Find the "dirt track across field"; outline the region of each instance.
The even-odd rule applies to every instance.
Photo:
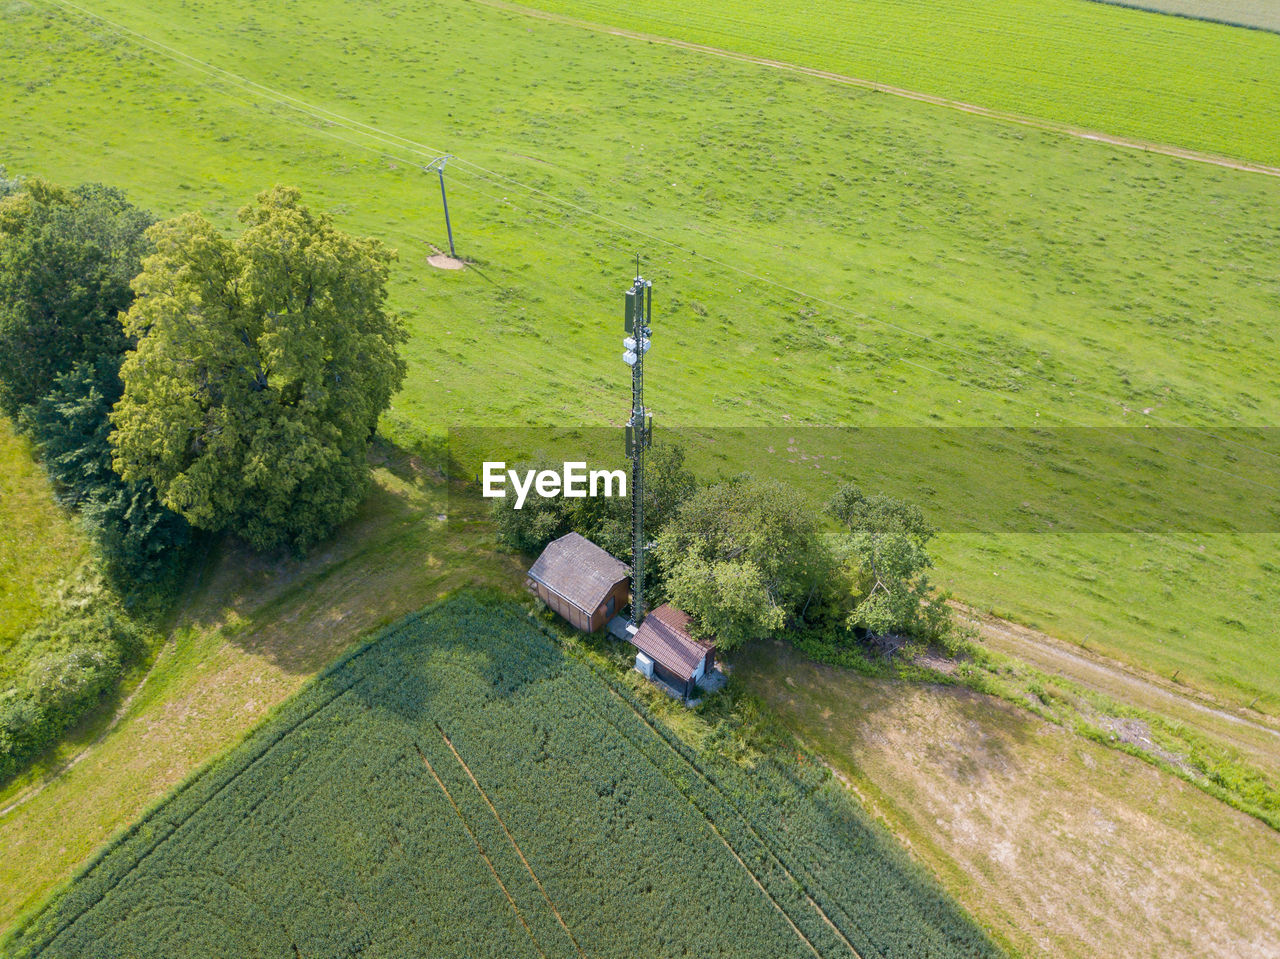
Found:
[[[812,77],[975,115],[1002,122],[1011,123],[1071,137],[1240,171],[1280,177],[1280,168],[1168,144],[1155,143],[1078,127],[1052,120],[991,108],[833,72],[772,59],[745,54],[708,45],[629,30],[526,7],[503,0],[473,0],[483,5],[511,13],[624,38],[657,44]]]
[[[1177,720],[1199,730],[1211,738],[1232,745],[1266,769],[1280,773],[1280,727],[1269,716],[1231,708],[1200,691],[1187,688],[1165,678],[1140,671],[1083,648],[1062,642],[1044,633],[997,618],[957,603],[952,604],[958,616],[977,630],[984,645],[997,652],[1009,655],[1046,673],[1062,677],[1121,702]]]

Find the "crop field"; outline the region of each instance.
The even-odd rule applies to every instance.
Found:
[[[460,424],[618,424],[625,402],[615,300],[639,248],[657,286],[659,315],[648,392],[661,426],[969,425],[1260,426],[1280,417],[1280,372],[1273,360],[1280,295],[1274,264],[1280,181],[1086,142],[761,67],[454,0],[397,8],[302,1],[282,13],[246,3],[93,3],[115,27],[53,2],[6,6],[0,53],[15,75],[0,115],[9,172],[115,183],[163,216],[198,206],[223,223],[255,192],[274,181],[293,182],[348,229],[379,235],[401,251],[392,302],[410,322],[409,376],[394,418],[433,431]],[[971,602],[1002,612],[1269,712],[1280,708],[1280,678],[1273,663],[1276,531],[1264,528],[1208,535],[1176,527],[1150,532],[947,534],[938,545],[938,580]],[[444,275],[424,264],[445,242],[436,181],[412,166],[435,154],[414,143],[457,154],[447,171],[455,236],[472,269]],[[1179,74],[1216,84],[1207,43],[1179,60]],[[1080,3],[1093,16],[1145,16],[1158,32],[1169,19]],[[1273,101],[1259,93],[1239,114],[1260,118]],[[858,478],[859,465],[846,459],[828,479]],[[1177,29],[1225,29],[1181,20]],[[1239,66],[1276,60],[1240,55]]]
[[[463,586],[519,591],[520,558],[495,553],[485,511],[477,501],[451,501],[444,485],[419,454],[378,443],[374,455],[373,489],[358,513],[321,549],[304,558],[258,555],[229,543],[198,563],[173,622],[170,637],[107,731],[99,727],[69,735],[50,756],[0,791],[0,935],[75,872],[99,848],[202,765],[229,750],[304,684],[363,638]]]
[[[1280,8],[1270,0],[1098,0],[1116,5],[1262,30],[1280,32]]]
[[[677,0],[642,0],[624,5],[608,0],[529,0],[524,6],[618,28],[697,43],[1078,127],[1280,165],[1280,103],[1262,91],[1280,86],[1280,37],[1116,7],[1100,9],[1080,0],[944,0],[872,0],[852,6],[839,0],[803,0],[793,3],[735,0],[691,9]],[[1242,8],[1243,22],[1276,23],[1275,4],[1259,0],[1155,0],[1153,8]]]
[[[410,618],[337,663],[230,754],[192,779],[116,841],[46,908],[8,940],[7,955],[19,956],[134,955],[298,955],[575,956],[762,956],[995,956],[994,948],[812,764],[760,758],[751,769],[688,750],[582,662],[569,658],[514,605],[461,595]]]

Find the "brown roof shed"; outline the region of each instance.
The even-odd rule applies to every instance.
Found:
[[[683,681],[692,680],[705,660],[704,670],[714,665],[714,643],[694,638],[689,631],[690,615],[668,604],[663,604],[647,614],[631,640],[634,645],[661,666]]]
[[[577,626],[590,631],[598,630],[627,600],[627,585],[630,574],[629,567],[578,533],[569,533],[548,545],[529,570],[528,578],[537,588],[538,595]],[[556,600],[561,600],[573,609],[566,609]]]

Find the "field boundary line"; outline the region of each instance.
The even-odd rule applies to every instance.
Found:
[[[798,74],[944,108],[1002,122],[1015,124],[1078,139],[1251,173],[1280,177],[1280,167],[1169,144],[1157,143],[1075,126],[1058,121],[980,105],[817,68],[730,50],[692,41],[626,29],[523,6],[506,0],[470,0],[470,2],[514,14],[626,39],[648,42],[747,64]]]
[[[30,955],[39,956],[69,929],[95,908],[123,881],[136,870],[162,846],[182,829],[204,808],[261,761],[287,736],[308,722],[352,691],[356,682],[336,691],[299,719],[271,738],[253,757],[237,770],[163,835],[155,838],[148,849],[142,853],[92,901],[45,939]],[[121,846],[136,834],[141,826],[151,820],[152,814],[196,787],[206,774],[215,774],[218,760],[214,759],[212,764],[201,769],[192,780],[161,800],[159,805],[147,811],[114,840],[110,841],[99,850],[82,872],[71,877],[71,881],[78,881],[91,875],[106,859],[108,853]],[[46,912],[59,896],[56,890],[45,900],[44,907],[31,917],[33,922]],[[17,934],[20,930],[15,926],[8,932]]]
[[[479,839],[464,816],[456,802],[416,741],[414,747],[431,775],[448,800],[493,876],[530,938],[538,952],[545,959],[549,959],[538,942],[529,924],[505,885]]]
[[[138,817],[106,841],[73,873],[51,889],[34,911],[16,920],[0,937],[0,941],[12,942],[52,909],[63,893],[75,883],[88,878],[106,862],[112,852],[122,847],[161,810],[178,801],[210,777],[218,775],[234,758],[238,751],[253,744],[253,756],[247,759],[195,809],[186,815],[162,836],[153,838],[151,847],[143,853],[100,895],[45,939],[30,955],[37,956],[104,899],[113,888],[190,821],[196,812],[263,759],[280,741],[350,692],[364,680],[358,676],[339,688],[335,686],[321,702],[281,730],[273,730],[280,715],[275,712],[251,730],[228,752],[208,760],[170,790],[142,810]],[[314,690],[323,682],[340,678],[347,667],[408,627],[428,617],[433,607],[410,614],[378,630],[340,656],[312,678],[294,695],[280,704],[281,708]]]
[[[564,930],[580,956],[586,958],[586,954],[570,930],[512,834],[485,790],[481,786],[469,766],[463,759],[448,736],[438,722],[435,725],[443,740],[493,814],[516,853],[530,875],[557,921]]]
[[[605,721],[625,740],[635,746],[640,755],[675,789],[704,820],[778,912],[785,918],[793,930],[819,959],[823,959],[822,955],[795,922],[790,915],[766,888],[759,878],[719,829],[708,811],[674,781],[631,735],[625,732],[612,717],[605,716]],[[752,828],[743,815],[706,776],[701,770],[694,766],[667,741],[645,718],[639,711],[615,690],[607,678],[597,675],[612,694],[630,708],[637,718],[646,723],[657,737],[656,742],[677,755],[701,779],[717,793],[743,822],[791,881],[801,889],[806,900],[833,929],[857,959],[865,959],[823,912],[809,894],[807,888],[786,866],[767,843]],[[585,665],[592,675],[596,675],[594,668]]]
[[[629,708],[658,738],[665,745],[674,753],[703,781],[713,790],[738,817],[748,831],[768,853],[783,871],[786,876],[802,890],[805,899],[817,914],[836,934],[857,959],[865,959],[813,898],[807,887],[779,857],[771,844],[764,839],[749,821],[746,816],[704,772],[690,761],[677,749],[672,746],[667,739],[633,704],[629,702],[606,680],[606,685],[612,695]],[[686,798],[704,817],[710,826],[722,840],[739,861],[743,862],[734,848],[721,834],[709,814],[703,810],[690,798]],[[743,863],[759,887],[760,883],[753,872]],[[615,725],[621,735],[626,735]],[[792,926],[796,928],[793,921]]]

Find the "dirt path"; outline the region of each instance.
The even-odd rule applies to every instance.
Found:
[[[786,644],[759,643],[735,653],[736,678],[772,705],[798,737],[827,761],[859,798],[985,927],[1015,954],[1070,959],[1123,956],[1135,959],[1280,958],[1280,834],[1165,771],[1033,715],[1008,702],[958,687],[889,683],[811,661]]]
[[[1213,738],[1231,744],[1272,769],[1280,769],[1280,729],[1261,714],[1248,715],[1228,707],[1204,693],[1181,686],[1165,678],[1140,671],[1085,649],[1065,643],[1039,631],[996,618],[958,603],[952,603],[960,618],[976,628],[982,640],[989,648],[1013,657],[1045,672],[1060,676],[1127,704],[1152,711],[1194,726]]]
[[[472,0],[477,3],[511,13],[624,38],[648,42],[807,76],[942,107],[1003,122],[1012,123],[1075,138],[1241,171],[1280,177],[1280,168],[1216,154],[1105,133],[1054,121],[987,107],[824,70],[737,52],[713,46],[599,24],[545,11],[533,9],[503,0]]]

